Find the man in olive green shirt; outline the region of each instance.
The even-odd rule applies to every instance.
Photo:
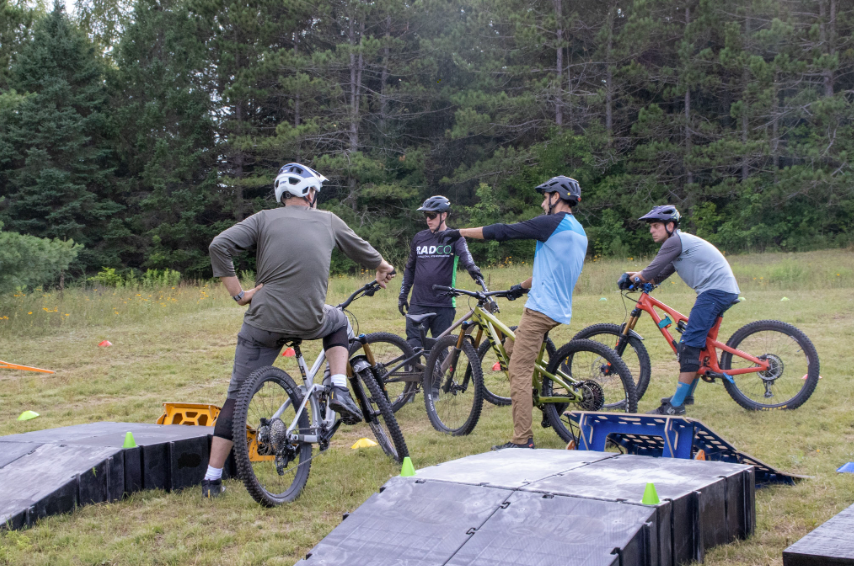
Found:
[[[345,375],[348,350],[348,320],[342,311],[325,304],[332,251],[336,247],[352,260],[376,271],[376,279],[384,289],[394,270],[372,246],[358,236],[334,213],[316,210],[316,195],[325,179],[314,170],[299,164],[289,164],[281,168],[275,184],[276,199],[285,207],[259,212],[218,235],[209,246],[214,276],[221,278],[230,295],[241,305],[249,304],[238,338],[233,372],[226,400],[216,422],[209,466],[203,484],[203,497],[214,497],[222,492],[221,471],[232,445],[232,419],[235,399],[244,380],[257,368],[272,365],[287,340],[296,338],[307,340],[322,338],[331,373],[330,407],[338,412],[346,423],[361,421],[361,413],[349,394]],[[237,252],[257,247],[257,287],[243,292],[234,270],[232,258]]]

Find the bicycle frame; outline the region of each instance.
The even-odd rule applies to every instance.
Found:
[[[723,377],[732,382],[732,376],[743,374],[768,371],[770,363],[727,345],[717,340],[719,331],[722,321],[722,317],[718,317],[716,322],[707,335],[706,344],[700,355],[701,365],[698,375],[712,377]],[[667,340],[672,350],[678,355],[677,342],[667,329],[674,323],[679,327],[680,322],[687,323],[688,317],[673,309],[643,290],[631,314],[630,318],[623,328],[623,336],[627,337],[634,328],[642,312],[647,312],[656,324],[663,337]],[[719,366],[717,353],[718,349],[754,363],[755,367],[736,369],[731,369],[725,372]],[[666,313],[665,319],[661,317],[655,309],[660,309]]]
[[[534,371],[532,375],[532,384],[534,391],[534,405],[538,406],[545,403],[565,403],[577,399],[570,388],[570,384],[575,384],[579,382],[558,369],[557,374],[552,374],[547,371],[543,360],[546,349],[545,339],[535,361]],[[509,358],[502,342],[501,334],[515,340],[515,333],[492,313],[478,305],[471,312],[471,321],[470,325],[478,327],[478,332],[472,343],[477,350],[484,333],[498,359],[507,374],[509,366]],[[566,389],[568,396],[552,397],[540,396],[543,376],[547,378]],[[461,332],[458,338],[456,349],[460,349],[466,336],[470,336],[470,332]],[[461,323],[465,328],[468,316],[461,319]]]

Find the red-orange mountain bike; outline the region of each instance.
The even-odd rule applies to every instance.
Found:
[[[819,359],[813,344],[803,332],[788,323],[772,320],[763,320],[750,323],[737,330],[725,344],[717,340],[722,320],[720,316],[707,336],[706,346],[700,353],[700,376],[704,381],[711,382],[721,379],[728,393],[739,405],[749,410],[794,409],[806,402],[816,388],[819,378]],[[643,311],[650,315],[673,350],[677,353],[677,341],[668,330],[672,325],[680,333],[684,332],[689,318],[649,295],[657,285],[645,283],[622,290],[624,297],[636,303],[627,322],[622,324],[596,324],[581,330],[573,338],[600,341],[613,348],[623,359],[636,379],[638,400],[644,394],[649,384],[651,371],[650,359],[641,337],[634,329]],[[627,296],[631,292],[641,292],[637,301]],[[663,311],[664,316],[659,315],[656,309]]]

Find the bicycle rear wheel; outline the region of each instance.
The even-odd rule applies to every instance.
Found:
[[[571,404],[549,403],[544,404],[544,412],[549,422],[561,438],[567,442],[575,439],[567,409],[587,411],[614,411],[632,413],[637,412],[637,396],[634,382],[626,365],[615,351],[601,343],[589,340],[572,340],[557,350],[548,364],[547,371],[554,376],[559,369],[578,382],[572,389],[572,393],[582,399]],[[569,396],[569,391],[549,378],[543,377],[542,396],[547,397]]]
[[[490,341],[486,339],[480,345],[477,352],[481,365],[484,387],[484,400],[498,406],[507,406],[511,404],[509,375],[505,366],[500,363],[497,356],[492,349]],[[546,338],[547,360],[554,355],[556,348],[551,338]],[[518,326],[511,326],[511,330],[515,331]]]
[[[466,435],[472,432],[476,426],[482,410],[483,400],[483,379],[479,359],[474,347],[468,340],[464,340],[461,350],[456,350],[457,336],[449,335],[438,340],[431,349],[424,374],[424,396],[426,410],[431,423],[436,430],[456,436]]]
[[[409,454],[404,438],[390,405],[385,396],[365,359],[360,357],[350,361],[353,367],[358,380],[351,378],[351,384],[355,393],[354,397],[361,407],[365,421],[371,429],[378,443],[385,453],[395,461],[401,463]],[[361,365],[365,367],[356,370]],[[360,365],[360,360],[364,360]]]
[[[271,507],[295,500],[301,492],[307,481],[310,471],[312,448],[310,443],[289,441],[285,433],[296,417],[296,409],[301,405],[303,397],[291,377],[283,370],[270,366],[255,371],[244,382],[237,397],[233,422],[234,455],[239,475],[250,494],[260,504]],[[304,434],[309,434],[308,406],[297,419],[297,432]]]
[[[733,376],[734,383],[724,380],[725,389],[739,405],[748,410],[796,409],[808,400],[818,384],[820,367],[817,353],[814,346],[804,333],[792,325],[780,321],[764,320],[748,324],[736,331],[726,345],[771,363],[766,372],[756,372]],[[721,352],[720,368],[725,372],[732,369],[756,367],[754,363],[728,352]]]
[[[421,358],[416,358],[412,347],[401,337],[390,333],[378,332],[365,335],[376,363],[372,368],[374,375],[379,379],[390,403],[392,410],[396,412],[413,399],[419,388],[422,373],[416,367]],[[351,357],[363,347],[358,341],[353,343],[350,353]]]
[[[623,359],[635,380],[638,400],[642,399],[650,382],[651,370],[651,364],[649,355],[641,339],[630,334],[623,352],[621,354],[616,348],[619,338],[622,334],[622,326],[615,324],[604,323],[592,325],[583,329],[576,334],[572,339],[587,339],[602,343],[614,349]]]

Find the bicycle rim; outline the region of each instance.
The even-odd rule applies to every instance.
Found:
[[[240,477],[255,500],[266,506],[273,506],[296,499],[307,481],[310,469],[312,447],[310,443],[288,442],[286,431],[296,417],[296,411],[302,399],[294,383],[286,373],[279,368],[269,367],[255,372],[245,381],[236,401],[233,437],[235,443],[234,452]],[[307,408],[300,416],[295,432],[308,433],[310,429]]]
[[[649,384],[651,371],[650,359],[643,342],[631,335],[621,356],[631,374],[636,385],[638,399],[642,398]],[[622,333],[621,326],[614,324],[596,324],[579,331],[572,339],[586,339],[601,343],[616,350],[617,343]]]
[[[363,415],[379,445],[387,455],[397,462],[402,462],[403,458],[409,455],[405,441],[391,407],[370,370],[366,369],[358,372],[359,385],[356,396],[362,396],[364,406],[368,407],[367,413]]]
[[[484,399],[493,404],[499,406],[506,406],[511,404],[509,375],[506,368],[500,365],[497,357],[492,348],[489,340],[485,340],[479,347],[478,352],[478,358],[480,359],[484,385]]]
[[[417,392],[419,383],[415,381],[402,381],[406,378],[412,378],[416,371],[415,366],[421,358],[413,358],[414,353],[410,345],[401,337],[387,333],[373,333],[366,336],[369,345],[375,361],[372,371],[384,384],[384,388],[393,411],[397,412],[414,398]],[[411,359],[411,363],[401,365],[406,359]]]

